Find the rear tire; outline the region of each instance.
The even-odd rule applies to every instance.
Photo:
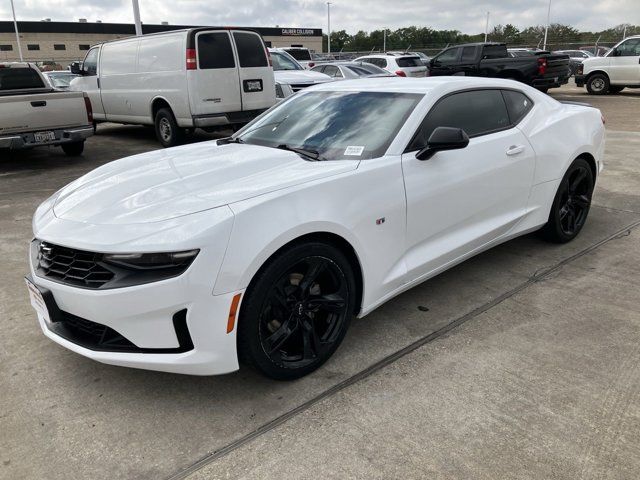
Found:
[[[603,95],[607,93],[610,88],[610,84],[608,76],[600,73],[597,73],[592,75],[587,79],[586,86],[588,93],[594,95]]]
[[[67,156],[79,156],[83,153],[84,147],[84,139],[83,141],[62,144],[61,147],[64,152]]]
[[[241,362],[250,364],[263,374],[276,380],[290,380],[302,377],[317,369],[329,359],[343,340],[355,308],[356,283],[349,261],[341,251],[332,245],[311,241],[292,246],[273,257],[254,278],[243,299],[238,324],[238,354]]]
[[[183,142],[184,133],[182,129],[178,126],[172,111],[168,108],[160,108],[156,114],[154,122],[156,136],[163,147],[167,148],[178,145]]]
[[[580,232],[586,221],[589,211],[595,183],[592,171],[588,161],[578,157],[571,165],[565,174],[557,190],[551,209],[548,221],[540,231],[541,235],[547,240],[556,243],[565,243],[574,239]]]

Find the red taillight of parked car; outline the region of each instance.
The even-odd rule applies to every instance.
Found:
[[[541,75],[545,75],[548,66],[546,58],[539,58],[538,61],[538,74]]]
[[[186,52],[186,69],[189,70],[196,70],[197,68],[196,50],[194,49],[187,49]]]
[[[308,68],[313,68],[315,65],[315,63],[313,62],[309,62],[308,64]]]
[[[401,70],[398,70],[394,73],[398,76],[402,77],[406,77],[406,73],[405,72]]]
[[[86,110],[88,122],[89,124],[93,124],[93,116],[92,105],[90,100],[87,94],[85,93],[84,95],[84,99]]]

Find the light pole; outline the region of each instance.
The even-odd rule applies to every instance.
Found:
[[[485,35],[484,42],[487,43],[488,37],[489,20],[490,16],[490,12],[487,12],[486,16]]]
[[[386,44],[387,30],[385,27],[384,31],[383,40],[383,52],[386,53]]]
[[[13,0],[10,1],[12,10],[14,25],[17,43],[19,54],[20,60],[22,63],[23,59],[23,55],[19,36],[18,27],[16,19],[14,4]]]
[[[132,0],[133,8],[134,21],[135,25],[136,36],[141,36],[142,34],[142,30],[140,18],[140,14],[138,0]]]
[[[328,44],[327,42],[328,48],[328,53],[330,56],[331,52],[331,38],[330,40],[331,33],[330,12],[330,7],[332,4],[332,2],[326,2],[327,6],[327,36]]]
[[[543,45],[543,50],[545,50],[546,52],[547,40],[548,32],[550,21],[551,1],[552,0],[549,0],[548,9],[547,20],[545,30]]]

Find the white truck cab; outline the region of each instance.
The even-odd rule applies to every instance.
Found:
[[[609,93],[618,93],[627,87],[640,88],[640,35],[629,37],[623,40],[610,50],[602,57],[586,58],[578,68],[575,78],[576,84],[579,88],[585,86],[590,94],[599,95]]]
[[[208,129],[223,125],[234,125],[247,123],[275,103],[275,83],[267,49],[259,34],[249,29],[206,27],[172,31],[127,38],[94,46],[88,51],[81,68],[72,66],[72,72],[82,75],[71,82],[70,89],[87,92],[94,107],[94,117],[97,122],[106,121],[120,123],[154,125],[159,142],[166,147],[180,143],[184,129],[203,128]]]

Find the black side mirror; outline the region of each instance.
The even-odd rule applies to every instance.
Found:
[[[427,160],[440,151],[459,149],[465,148],[469,142],[469,138],[465,131],[459,128],[445,127],[438,127],[433,132],[429,138],[426,147],[421,150],[416,154],[416,158],[420,160]]]
[[[82,73],[79,62],[72,62],[70,65],[70,69],[71,73],[78,75],[81,75]]]

